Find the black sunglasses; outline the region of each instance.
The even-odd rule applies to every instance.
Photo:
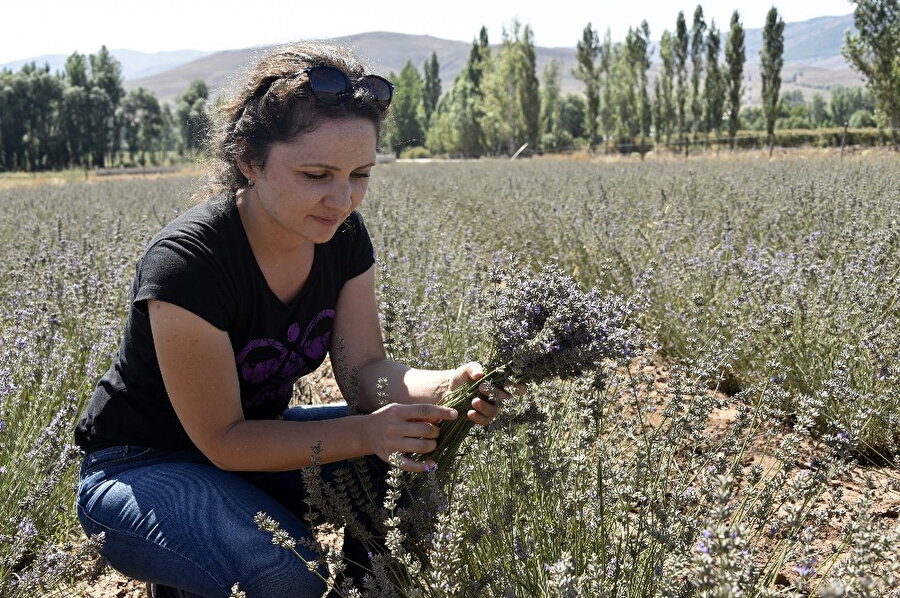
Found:
[[[333,66],[314,66],[301,69],[296,74],[307,74],[311,91],[314,97],[319,101],[328,105],[338,105],[347,97],[351,97],[356,89],[362,89],[379,105],[385,107],[391,103],[394,85],[386,79],[377,75],[367,75],[363,77],[354,85],[343,71]]]

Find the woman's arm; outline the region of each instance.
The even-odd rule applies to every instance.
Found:
[[[232,348],[227,334],[188,310],[163,301],[149,301],[148,306],[155,347],[166,389],[176,413],[192,441],[212,462],[222,469],[245,471],[280,471],[298,469],[312,464],[314,445],[321,447],[319,458],[324,463],[375,453],[385,460],[394,452],[409,453],[424,453],[434,449],[439,429],[428,422],[455,418],[454,410],[430,405],[391,405],[370,414],[322,421],[304,422],[277,420],[245,420],[240,403],[239,386]],[[422,471],[425,465],[409,460],[405,465],[409,470]]]
[[[338,298],[332,341],[332,357],[335,374],[342,393],[362,411],[375,411],[380,407],[379,392],[380,380],[386,381],[383,392],[387,394],[385,403],[408,404],[435,404],[450,390],[470,380],[479,380],[483,375],[482,365],[471,362],[454,369],[440,370],[417,369],[388,360],[385,354],[375,295],[375,267],[372,266],[364,273],[346,282]],[[498,407],[486,400],[475,399],[467,416],[476,423],[486,425],[497,415]],[[495,389],[482,389],[486,393],[502,399],[509,395],[503,391]]]

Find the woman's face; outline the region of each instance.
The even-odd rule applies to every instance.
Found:
[[[264,166],[244,166],[245,173],[254,184],[249,193],[254,215],[270,234],[290,245],[307,242],[324,243],[331,239],[339,226],[360,204],[367,189],[369,175],[376,162],[377,131],[373,122],[363,118],[331,119],[326,118],[312,131],[299,135],[293,141],[271,145]]]

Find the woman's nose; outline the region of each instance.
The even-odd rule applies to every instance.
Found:
[[[335,181],[326,197],[326,203],[336,207],[342,207],[348,205],[352,202],[352,187],[349,181],[335,179]]]

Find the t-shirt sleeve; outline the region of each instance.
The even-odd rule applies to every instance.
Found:
[[[349,240],[347,272],[347,279],[353,278],[367,271],[375,261],[374,247],[362,216],[357,212],[353,212],[347,221],[345,234],[349,235]]]
[[[158,300],[168,302],[192,312],[221,330],[226,330],[232,315],[228,305],[234,305],[232,293],[227,284],[229,274],[222,271],[224,267],[220,261],[214,258],[209,249],[191,241],[187,238],[163,238],[149,247],[137,266],[138,270],[133,291],[133,305],[140,311],[146,314],[146,300]]]

